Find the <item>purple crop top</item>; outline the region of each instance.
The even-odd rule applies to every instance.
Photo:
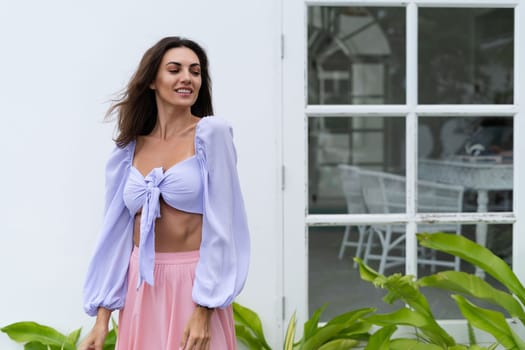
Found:
[[[158,194],[170,206],[181,211],[192,213],[203,214],[203,208],[202,195],[203,185],[200,164],[196,156],[191,157],[177,163],[165,171],[160,167],[152,169],[148,175],[144,176],[132,165],[129,176],[124,188],[123,198],[126,206],[129,210],[131,215],[135,216],[139,210],[145,205],[151,204],[158,209]]]
[[[152,169],[148,175],[144,176],[131,164],[129,175],[123,190],[123,200],[132,217],[136,215],[139,209],[142,208],[140,227],[139,257],[146,256],[150,259],[154,259],[155,231],[155,220],[160,217],[160,196],[171,207],[187,212],[203,214],[203,199],[202,195],[203,185],[200,163],[195,155],[172,166],[164,172],[162,167]],[[153,272],[145,259],[139,259],[138,289],[144,278],[148,283],[153,284]],[[134,141],[129,152],[134,155],[135,142]]]
[[[84,288],[84,310],[91,316],[96,315],[98,308],[102,307],[112,310],[123,307],[127,289],[127,269],[133,245],[133,227],[135,214],[142,208],[140,227],[139,264],[138,288],[143,281],[153,286],[155,220],[160,216],[160,196],[171,207],[184,211],[203,215],[202,236],[199,262],[197,266],[192,297],[197,304],[210,307],[224,307],[230,304],[243,288],[247,276],[249,259],[249,236],[244,206],[236,169],[236,156],[231,127],[224,119],[217,117],[205,117],[198,122],[195,134],[195,155],[176,164],[165,171],[159,166],[144,177],[132,164],[135,146],[135,141],[122,148],[116,147],[106,165],[106,203],[102,231],[89,267]]]

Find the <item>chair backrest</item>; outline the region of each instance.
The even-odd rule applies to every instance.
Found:
[[[418,180],[418,202],[417,204],[419,212],[461,212],[463,202],[464,188],[461,186]]]
[[[418,129],[418,156],[421,158],[425,158],[430,156],[433,150],[434,146],[434,142],[433,135],[431,129],[428,125],[423,124],[419,124]]]
[[[370,213],[398,213],[405,212],[406,204],[406,180],[404,176],[397,175],[378,171],[360,170],[360,182],[362,187],[363,197],[366,205]],[[418,182],[418,196],[417,207],[418,212],[460,212],[462,208],[464,190],[462,186],[458,186],[427,181],[419,181]]]
[[[370,213],[400,213],[405,211],[405,181],[404,177],[383,172],[367,170],[360,170],[360,181],[361,181],[363,197],[367,208]]]
[[[360,181],[359,167],[349,165],[345,164],[339,164],[338,168],[340,172],[340,177],[342,182],[342,186],[344,194],[346,200],[347,208],[348,213],[355,214],[359,214],[367,212],[362,192],[362,187]]]
[[[459,186],[419,180],[418,183],[418,201],[417,205],[418,211],[422,213],[427,212],[439,213],[440,212],[450,213],[461,212],[462,210],[464,187]],[[431,233],[436,232],[454,232],[459,235],[462,226],[458,224],[419,224],[417,228],[418,232],[427,232]]]

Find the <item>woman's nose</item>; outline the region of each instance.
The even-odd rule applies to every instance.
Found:
[[[190,80],[191,75],[189,71],[187,70],[183,70],[182,73],[181,77],[182,81],[187,82],[191,81]]]

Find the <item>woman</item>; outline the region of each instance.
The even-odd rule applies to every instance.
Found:
[[[114,150],[106,166],[106,201],[103,229],[88,270],[84,291],[84,308],[89,315],[97,317],[93,328],[81,345],[80,350],[101,349],[108,330],[108,323],[112,310],[120,309],[117,350],[138,350],[197,349],[230,350],[236,348],[231,303],[243,286],[247,275],[249,255],[249,239],[245,213],[236,168],[236,155],[230,126],[222,118],[212,117],[211,86],[206,55],[203,49],[193,41],[176,37],[169,37],[161,40],[146,52],[121,99],[110,108],[109,114],[117,110],[119,132]]]

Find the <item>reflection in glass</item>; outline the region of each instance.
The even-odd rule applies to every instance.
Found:
[[[309,7],[308,12],[308,104],[404,104],[405,97],[405,9],[401,7],[322,7]]]
[[[354,246],[349,248],[341,259],[337,256],[342,245],[345,227],[310,227],[308,233],[308,254],[309,258],[308,273],[308,281],[309,311],[310,315],[318,308],[328,302],[328,307],[321,321],[325,321],[346,311],[363,307],[377,307],[379,312],[387,312],[404,306],[399,303],[393,306],[385,304],[381,299],[387,293],[383,290],[377,289],[371,284],[360,279],[359,272],[351,260],[355,256],[359,256],[364,260],[368,260],[368,265],[377,270],[378,262],[369,259],[368,254],[381,254],[381,246],[373,242],[371,246],[367,238],[361,242],[361,253],[357,254],[358,236],[353,237]],[[456,270],[471,273],[476,273],[475,267],[464,261],[459,261],[458,265],[453,256],[447,254],[420,248],[418,252],[418,279],[441,271],[450,270]],[[512,259],[512,225],[504,224],[490,224],[488,228],[488,236],[485,245],[495,254],[511,265]],[[452,319],[463,318],[457,307],[448,294],[440,290],[422,286],[421,290],[427,298],[436,318],[443,319]],[[418,226],[417,231],[422,232],[436,232],[440,231],[455,232],[449,229],[456,224],[435,225],[425,224]],[[472,240],[476,241],[476,225],[461,225],[460,234]],[[386,269],[383,274],[387,276],[397,273],[405,274],[405,267],[403,263]],[[404,242],[397,249],[388,252],[388,258],[405,257]],[[491,275],[485,275],[484,280],[495,287],[499,287],[498,283]],[[367,226],[366,238],[370,235],[370,226]],[[399,232],[403,231],[400,225]],[[366,247],[370,247],[368,253]]]
[[[514,44],[514,10],[510,8],[433,8],[421,7],[419,11],[418,57],[419,67],[419,103],[427,104],[513,104]]]
[[[446,264],[455,264],[455,260],[453,256],[447,254],[426,249],[420,249],[418,254],[419,262],[418,274],[419,278],[441,271],[450,270],[454,270],[481,275],[484,280],[496,288],[501,288],[501,285],[492,276],[481,274],[470,264],[462,260],[458,263],[457,267],[442,266]],[[487,226],[487,237],[486,242],[482,244],[510,265],[512,261],[512,225],[504,224],[492,224]],[[426,287],[420,289],[430,302],[431,308],[436,318],[441,319],[462,319],[463,317],[449,294],[439,289]],[[467,238],[477,242],[477,225],[461,225],[460,233]],[[451,232],[445,228],[451,225],[419,225],[417,231],[422,232],[428,231],[433,232],[441,230]],[[476,301],[479,306],[487,306],[492,309],[497,309],[493,306]],[[435,264],[428,264],[434,260]],[[420,262],[426,262],[424,265]]]
[[[357,166],[362,169],[376,170],[393,174],[405,174],[405,168],[405,122],[403,117],[324,117],[322,118],[309,118],[308,132],[309,204],[309,213],[352,213],[357,214],[366,212],[363,205],[359,206],[356,195],[361,196],[359,189],[361,185],[352,180],[353,174],[345,166]]]
[[[371,283],[361,280],[358,269],[354,265],[352,259],[356,254],[357,247],[348,248],[343,258],[339,260],[338,253],[340,249],[345,227],[310,227],[308,233],[308,299],[310,316],[317,309],[327,303],[327,308],[321,317],[321,323],[344,312],[366,307],[377,307],[379,312],[393,311],[396,307],[386,304],[381,300],[386,291],[375,288]],[[397,272],[404,273],[404,265],[399,266],[388,269],[387,274]],[[376,262],[371,262],[370,266],[377,266]],[[377,247],[372,251],[377,253]],[[363,257],[364,249],[360,256]],[[354,243],[358,242],[356,237]],[[352,226],[352,230],[357,229]]]
[[[463,212],[512,211],[513,181],[513,117],[425,117],[419,119],[419,127],[418,148],[419,162],[418,175],[420,180],[438,182],[443,185],[460,186],[464,189],[464,194],[459,211]],[[433,212],[432,208],[420,208],[420,212]]]

